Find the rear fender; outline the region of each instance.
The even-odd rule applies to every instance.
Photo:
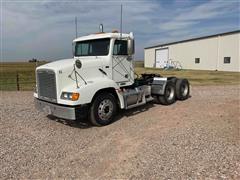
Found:
[[[168,78],[164,77],[154,77],[153,81],[151,85],[151,94],[154,95],[163,95],[165,91],[166,83],[167,85]]]

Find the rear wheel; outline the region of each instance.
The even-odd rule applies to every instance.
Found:
[[[190,91],[189,84],[188,80],[186,79],[178,79],[176,83],[176,98],[179,100],[184,100],[188,98],[189,96]]]
[[[110,124],[114,120],[114,116],[116,115],[117,106],[115,97],[111,94],[107,93],[101,93],[103,94],[99,94],[94,100],[91,106],[90,111],[90,120],[92,124],[98,126],[102,126]]]
[[[168,81],[165,87],[164,95],[158,96],[157,97],[157,102],[164,105],[169,105],[174,103],[175,101],[175,85],[172,81]]]

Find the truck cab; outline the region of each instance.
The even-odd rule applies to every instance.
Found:
[[[62,119],[76,120],[84,118],[88,118],[92,124],[98,126],[107,125],[113,122],[118,109],[127,109],[142,105],[155,99],[162,104],[172,104],[177,98],[176,85],[180,83],[178,89],[181,88],[181,98],[179,95],[178,99],[187,99],[189,95],[189,84],[187,80],[181,80],[174,77],[166,78],[153,74],[144,74],[140,77],[136,77],[133,64],[134,52],[134,38],[133,33],[124,34],[116,32],[110,33],[98,33],[73,39],[73,58],[60,60],[43,65],[36,69],[36,91],[34,94],[36,107],[40,110]]]

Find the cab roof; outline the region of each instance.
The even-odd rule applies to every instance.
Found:
[[[95,33],[97,34],[92,34],[85,36],[79,37],[73,40],[73,42],[83,41],[88,40],[96,39],[109,38],[116,38],[116,39],[120,38],[121,34],[119,33]],[[122,34],[122,38],[129,38],[130,36],[130,34]]]

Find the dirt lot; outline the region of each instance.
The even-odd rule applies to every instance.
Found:
[[[174,179],[199,178],[222,179],[226,178],[240,179],[240,137],[239,132],[240,86],[200,86],[192,88],[192,96],[188,101],[178,102],[168,107],[159,105],[151,104],[132,110],[121,112],[116,122],[106,127],[90,127],[86,125],[54,120],[47,117],[42,113],[37,112],[33,105],[32,92],[1,92],[0,104],[1,108],[0,133],[0,179],[15,178],[53,178],[110,179],[116,178],[125,179],[164,179],[169,178]]]

